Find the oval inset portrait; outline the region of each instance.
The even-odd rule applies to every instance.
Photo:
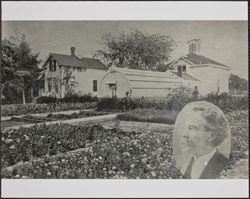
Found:
[[[198,101],[187,104],[181,111],[176,120],[174,128],[173,143],[173,148],[177,166],[180,170],[184,178],[201,179],[215,179],[219,177],[221,172],[227,164],[231,150],[231,135],[228,122],[223,112],[215,105],[205,101]]]

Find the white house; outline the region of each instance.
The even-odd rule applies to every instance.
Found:
[[[76,93],[83,94],[91,94],[92,96],[96,96],[99,89],[98,86],[101,79],[105,73],[108,68],[102,63],[99,60],[90,58],[80,58],[75,55],[75,47],[71,47],[71,54],[67,55],[54,53],[50,53],[44,62],[43,66],[44,70],[44,91],[42,95],[49,96],[55,96],[60,98],[64,97],[70,84]]]
[[[138,97],[166,97],[167,95],[172,89],[182,85],[183,83],[183,79],[174,74],[170,72],[160,72],[148,71],[131,69],[123,68],[113,67],[109,69],[100,82],[100,88],[98,93],[98,97],[113,97],[115,96],[119,98],[123,98],[127,95],[133,98]]]
[[[215,93],[217,92],[220,93],[224,92],[229,93],[229,85],[230,67],[211,59],[204,56],[200,54],[200,47],[201,41],[198,39],[194,39],[188,42],[189,46],[189,54],[171,62],[168,66],[171,70],[170,71],[176,74],[180,77],[186,80],[184,84],[189,87],[194,89],[195,86],[197,86],[200,95],[205,95],[212,92]]]

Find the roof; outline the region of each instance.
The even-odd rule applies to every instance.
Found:
[[[147,71],[143,70],[133,69],[121,68],[117,67],[117,68],[110,69],[111,72],[115,72],[113,71],[119,72],[124,75],[129,82],[130,84],[133,88],[146,87],[150,88],[155,87],[160,88],[164,88],[168,87],[169,84],[178,84],[182,83],[183,79],[173,73],[169,72],[170,71],[165,72]]]
[[[182,73],[182,77],[181,78],[185,80],[188,80],[199,81],[199,80],[195,78],[188,74]],[[178,74],[178,72],[173,71],[172,73],[176,74],[177,76]]]
[[[111,67],[106,73],[103,77],[101,81],[101,88],[99,89],[98,96],[101,97],[106,97],[111,95],[110,90],[111,89],[107,87],[106,83],[115,82],[116,80],[117,88],[117,97],[125,97],[127,92],[130,92],[131,97],[165,97],[170,90],[177,87],[182,85],[184,80],[176,75],[170,72],[159,72],[142,70],[134,69],[121,68],[117,67]]]
[[[131,79],[136,79],[144,77],[145,78],[151,78],[149,79],[158,78],[156,79],[162,78],[179,79],[179,77],[173,73],[168,71],[164,72],[152,71],[146,70],[132,69],[116,67],[116,68],[110,70],[114,70],[122,73]]]
[[[83,57],[84,58],[79,58],[76,56],[53,53],[50,53],[50,56],[48,57],[52,57],[51,56],[58,61],[59,65],[64,66],[79,67],[84,68],[97,69],[101,70],[105,70],[108,68],[102,62],[96,59]]]
[[[187,56],[181,57],[196,65],[205,64],[210,64],[223,66],[229,68],[229,67],[225,65],[213,60],[201,55],[199,55],[195,53],[188,53],[190,54],[185,55]]]

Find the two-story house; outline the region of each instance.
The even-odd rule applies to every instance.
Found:
[[[42,65],[44,69],[44,89],[43,96],[53,96],[61,98],[65,96],[69,89],[73,89],[75,93],[82,94],[91,94],[92,96],[96,96],[99,88],[98,84],[108,68],[103,63],[96,59],[90,58],[80,58],[75,55],[75,47],[71,47],[71,51],[70,55],[59,54],[55,53],[50,53]]]

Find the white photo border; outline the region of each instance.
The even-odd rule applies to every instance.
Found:
[[[2,21],[30,20],[34,21],[39,20],[244,20],[248,20],[248,2],[221,2],[203,2],[199,1],[187,2],[164,2],[160,1],[156,2],[105,2],[101,1],[93,2],[81,2],[77,1],[73,2],[55,2],[41,1],[37,2],[25,1],[15,1],[10,2],[2,2]],[[249,179],[225,180],[97,180],[84,180],[55,180],[51,179],[47,180],[43,179],[39,180],[35,179],[31,180],[27,179],[20,180],[8,179],[2,179],[2,197],[98,197],[102,198],[117,197],[134,197],[206,197],[248,197],[249,193],[248,185]]]

